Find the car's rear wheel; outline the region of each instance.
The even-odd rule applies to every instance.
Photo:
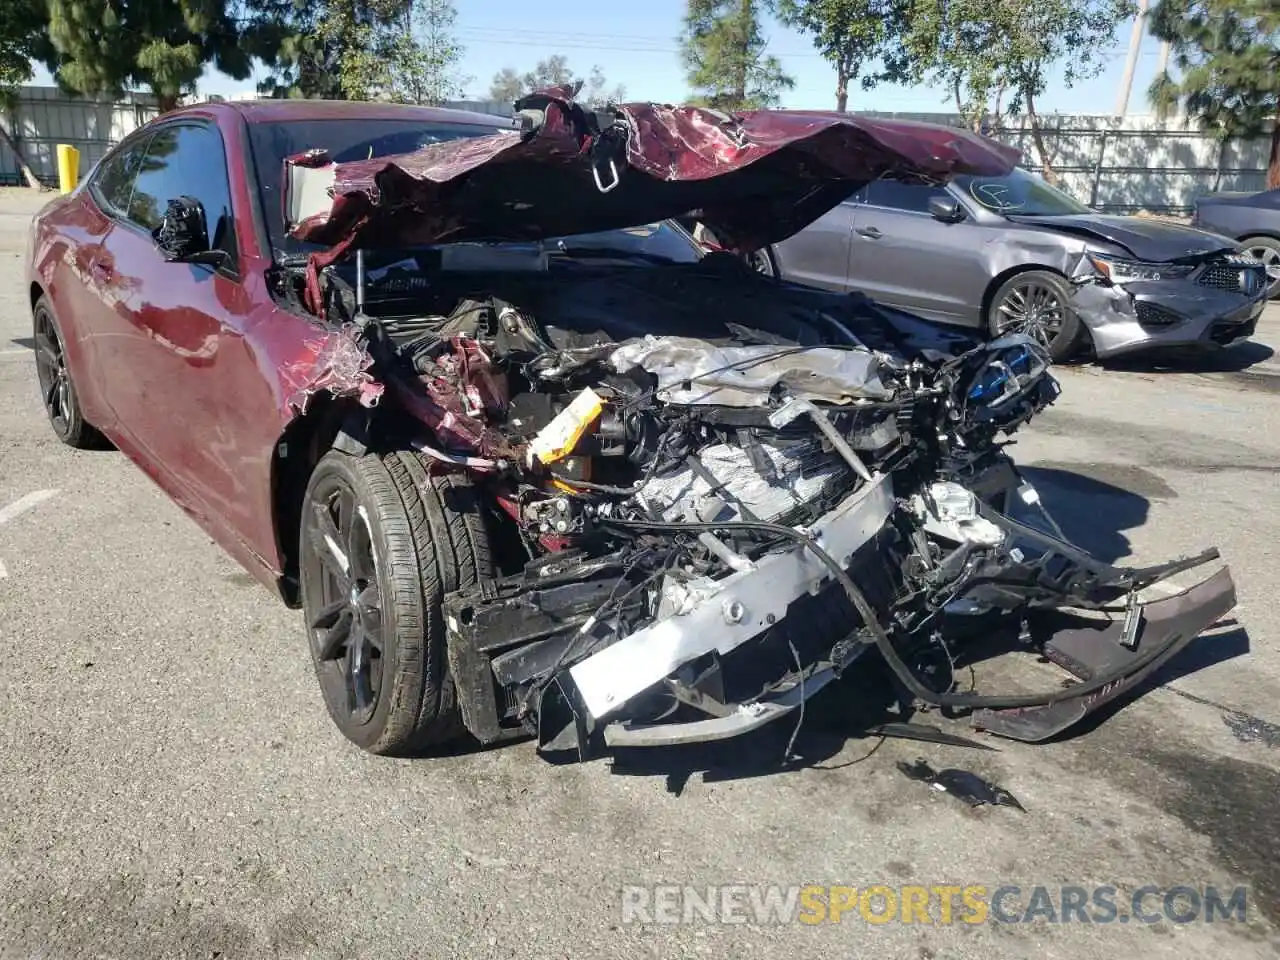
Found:
[[[74,448],[83,449],[100,448],[107,444],[103,435],[84,419],[67,362],[64,338],[46,298],[42,295],[33,309],[33,338],[38,380],[43,405],[52,427],[59,440]]]
[[[490,547],[474,489],[461,475],[432,475],[418,454],[406,451],[356,457],[332,450],[319,461],[308,484],[302,515],[300,549],[301,598],[316,672],[328,712],[345,737],[374,754],[419,754],[461,736],[463,732],[447,662],[447,643],[442,608],[443,595],[493,574]]]
[[[1260,236],[1248,238],[1240,242],[1239,251],[1259,259],[1264,263],[1270,282],[1267,296],[1272,299],[1280,297],[1280,240],[1270,237]]]
[[[1036,339],[1048,349],[1054,361],[1069,359],[1080,347],[1083,338],[1081,321],[1070,305],[1071,294],[1068,283],[1061,275],[1045,270],[1028,270],[1010,277],[993,294],[988,312],[988,328],[993,337],[1015,332],[1023,332]]]

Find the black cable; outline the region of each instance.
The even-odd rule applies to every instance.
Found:
[[[1177,639],[1177,634],[1166,645],[1154,647],[1133,661],[1086,682],[1055,690],[1047,694],[1009,695],[987,695],[939,693],[922,684],[901,657],[866,597],[835,559],[816,543],[792,528],[773,523],[740,521],[720,523],[669,523],[653,521],[628,521],[609,519],[602,523],[627,528],[670,532],[691,531],[708,532],[727,531],[768,533],[795,541],[810,550],[830,571],[843,588],[872,636],[880,652],[897,677],[920,700],[938,706],[974,709],[1002,709],[1047,706],[1099,690],[1144,667],[1164,654]]]

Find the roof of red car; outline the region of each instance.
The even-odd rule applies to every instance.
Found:
[[[224,104],[242,114],[246,121],[251,123],[355,118],[372,119],[420,119],[425,122],[469,123],[491,127],[508,125],[511,121],[507,118],[483,113],[394,103],[303,99],[259,99],[255,100],[228,101]]]

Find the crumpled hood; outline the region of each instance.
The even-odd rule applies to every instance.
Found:
[[[760,110],[730,116],[704,108],[628,103],[601,115],[586,112],[562,89],[531,95],[518,103],[525,129],[430,145],[412,153],[333,165],[321,154],[292,158],[286,177],[285,213],[291,236],[312,242],[370,247],[407,246],[466,240],[529,240],[635,226],[697,211],[711,229],[733,249],[750,249],[786,238],[825,213],[866,182],[881,177],[943,181],[958,173],[1004,175],[1020,157],[1017,151],[964,130],[928,124],[834,114]]]
[[[1094,214],[1083,214],[1052,216],[1023,216],[1007,214],[1009,220],[1038,227],[1056,229],[1090,238],[1097,238],[1123,247],[1136,259],[1153,262],[1164,262],[1198,257],[1208,253],[1233,250],[1236,245],[1227,238],[1205,231],[1165,221],[1137,217]]]

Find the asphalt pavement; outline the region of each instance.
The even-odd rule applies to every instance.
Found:
[[[1280,369],[1268,343],[1280,346],[1280,305],[1272,305],[1256,340],[1197,368],[1062,368],[1062,399],[1020,434],[1015,453],[1074,538],[1110,559],[1151,563],[1218,544],[1237,578],[1239,608],[1168,667],[1153,690],[1072,736],[1043,746],[998,742],[996,752],[859,737],[831,696],[798,736],[799,763],[782,764],[787,730],[693,754],[666,753],[626,764],[547,765],[528,743],[434,759],[389,761],[360,753],[328,721],[310,668],[300,619],[257,585],[118,452],[74,452],[54,440],[37,395],[21,255],[30,202],[18,191],[0,191],[0,797],[0,958],[485,957],[872,957],[940,958],[1275,957],[1280,923],[1280,563]],[[835,921],[714,923],[699,916],[624,915],[624,895],[651,906],[664,902],[654,884],[685,886],[889,886],[1019,886],[1002,913],[1016,919],[1041,885],[1059,908],[1025,922],[942,922],[871,921],[857,908]],[[1246,919],[1159,919],[1160,893],[1148,899],[1153,916],[1088,922],[1061,909],[1061,887],[1116,887],[1123,906],[1142,887],[1228,890],[1248,886]],[[969,806],[900,774],[894,763],[917,758],[974,771],[1011,791],[1025,808]],[[1019,683],[1041,666],[1015,663],[1003,678]]]

